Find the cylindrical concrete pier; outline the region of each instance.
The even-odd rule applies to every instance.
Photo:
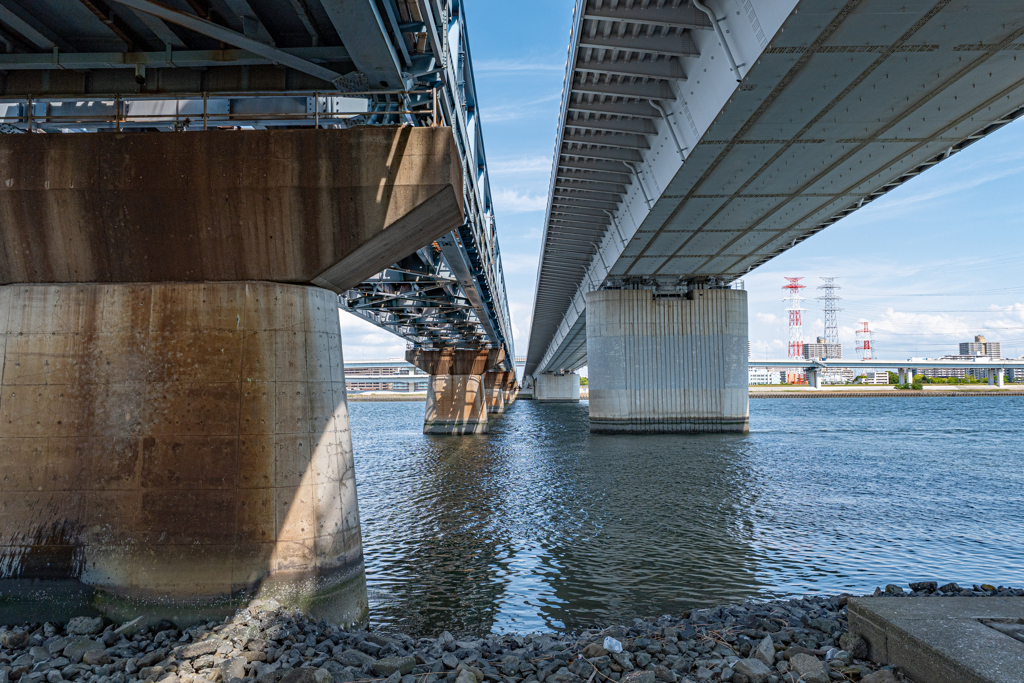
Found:
[[[588,358],[591,432],[620,433],[701,432],[746,432],[748,428],[747,314],[746,291],[727,289],[700,289],[681,295],[655,297],[652,290],[600,290],[587,293],[587,354]]]
[[[3,370],[0,400],[0,586],[9,620],[44,617],[59,620],[90,610],[120,618],[146,613],[170,617],[180,625],[230,613],[256,595],[267,595],[337,621],[358,622],[366,617],[367,604],[336,295],[315,287],[253,282],[180,284],[11,285],[0,289],[0,356]]]
[[[485,403],[488,414],[500,414],[504,412],[505,408],[505,393],[503,389],[504,381],[504,372],[491,372],[484,373]]]

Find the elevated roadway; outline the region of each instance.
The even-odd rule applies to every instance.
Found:
[[[1010,0],[975,1],[921,0],[896,4],[879,0],[728,0],[615,3],[604,0],[578,0],[574,12],[525,372],[539,381],[589,365],[592,429],[609,431],[738,430],[746,429],[746,297],[740,281],[743,275],[1024,114],[1023,6]]]

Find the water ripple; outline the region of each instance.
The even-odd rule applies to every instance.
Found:
[[[423,403],[354,403],[350,406],[372,623],[415,633],[562,630],[623,621],[753,596],[776,597],[808,592],[871,591],[875,585],[919,579],[1024,584],[1024,458],[1018,443],[1024,398],[976,398],[752,400],[750,435],[634,436],[590,435],[586,405],[518,403],[492,423],[491,435],[435,438],[421,434]]]

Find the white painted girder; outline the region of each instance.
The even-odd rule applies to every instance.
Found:
[[[885,0],[802,0],[709,0],[743,80],[737,83],[717,33],[704,30],[687,32],[699,56],[681,60],[686,79],[638,79],[590,73],[585,82],[577,72],[587,60],[658,60],[659,41],[651,41],[651,52],[598,51],[584,46],[598,40],[591,20],[581,21],[581,7],[590,13],[613,4],[605,0],[579,0],[566,78],[556,161],[526,370],[530,374],[585,365],[579,320],[584,315],[581,296],[588,289],[641,277],[666,285],[703,276],[731,281],[927,168],[1024,105],[1023,4],[1009,0],[912,0],[895,7]],[[571,234],[558,234],[575,212],[587,210],[589,219],[608,217],[601,251],[574,278],[548,268],[573,249]],[[586,169],[631,175],[626,191],[599,203],[554,199],[556,178]],[[656,133],[642,133],[648,148],[624,148],[572,142],[575,137],[618,126],[622,132],[642,121],[653,124]],[[600,22],[603,37],[625,29],[635,42],[653,35],[630,24]],[[692,11],[685,3],[667,2],[658,12]]]

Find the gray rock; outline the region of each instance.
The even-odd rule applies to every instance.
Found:
[[[378,660],[371,665],[371,671],[375,676],[380,677],[387,678],[397,671],[404,675],[410,673],[416,665],[415,658],[408,656],[389,656]]]
[[[884,590],[885,594],[893,596],[905,595],[905,592],[902,587],[894,584],[887,584]]]
[[[795,654],[790,659],[791,668],[801,677],[803,683],[829,683],[830,679],[827,668],[822,661],[813,656],[805,654]]]
[[[920,582],[910,583],[909,586],[913,591],[924,592],[933,592],[937,590],[938,586],[937,582],[931,581]]]
[[[627,650],[620,653],[611,653],[610,656],[614,662],[620,666],[626,673],[635,669],[635,668],[631,660],[630,654]]]
[[[508,655],[502,658],[500,670],[503,675],[508,676],[514,676],[519,673],[521,660],[513,655]]]
[[[36,663],[50,659],[51,654],[48,649],[38,646],[34,646],[30,648],[29,653],[33,658]]]
[[[175,672],[171,672],[166,674],[162,677],[158,679],[158,683],[180,683],[180,678]]]
[[[64,680],[60,670],[56,669],[51,669],[46,672],[46,679],[48,683],[60,683]]]
[[[104,646],[101,642],[87,638],[77,638],[67,644],[62,653],[63,656],[76,663],[81,662],[85,652],[92,650],[104,650]]]
[[[839,641],[840,647],[851,654],[853,658],[863,660],[868,658],[869,651],[867,642],[860,636],[854,633],[846,632],[841,635]]]
[[[85,652],[82,657],[82,662],[90,666],[101,666],[109,664],[113,661],[110,655],[104,650],[97,649]]]
[[[395,671],[389,676],[385,679],[385,683],[401,683],[402,675],[399,671]]]
[[[476,678],[474,674],[467,669],[463,669],[456,678],[455,683],[478,683]]]
[[[28,646],[30,638],[28,633],[13,630],[9,631],[0,632],[0,647],[7,649],[21,649]]]
[[[896,679],[894,675],[890,670],[882,669],[861,678],[861,683],[896,683]]]
[[[85,636],[99,634],[103,629],[103,621],[102,617],[75,617],[68,622],[65,628],[65,632],[69,635],[80,635]]]
[[[323,668],[327,669],[331,674],[333,683],[350,683],[355,680],[355,677],[349,669],[341,665],[341,663],[333,660],[329,660],[323,664]]]
[[[454,654],[450,653],[445,653],[441,658],[442,664],[449,669],[454,669],[458,666],[459,662],[458,658]]]
[[[957,594],[961,592],[961,587],[956,583],[951,582],[939,587],[938,590],[944,593],[950,594],[953,593]]]
[[[736,674],[743,676],[751,683],[767,683],[768,679],[771,675],[771,669],[758,659],[747,658],[739,660],[733,665],[733,669]]]
[[[136,665],[141,669],[153,666],[167,658],[168,652],[167,648],[159,648],[138,658]]]
[[[146,626],[147,616],[141,616],[130,621],[126,622],[114,630],[114,634],[126,636],[126,638],[130,638],[137,634]]]
[[[321,668],[301,668],[292,670],[280,678],[279,683],[332,683],[332,678],[330,673],[327,669]]]
[[[265,672],[257,677],[257,683],[278,683],[284,675],[291,672],[290,668],[283,670],[274,670]]]
[[[377,660],[369,655],[356,649],[350,649],[338,654],[333,655],[338,661],[347,666],[351,666],[356,668],[360,668],[372,666]]]
[[[244,678],[246,674],[246,664],[249,662],[243,657],[236,657],[222,663],[218,667],[222,673],[224,680],[229,681],[234,678]]]
[[[655,683],[656,676],[654,671],[637,671],[625,674],[620,678],[620,683]]]
[[[138,678],[141,680],[155,680],[161,677],[165,674],[165,669],[161,666],[152,666],[141,668],[138,673]]]
[[[175,656],[179,659],[193,659],[201,656],[215,654],[223,641],[215,639],[201,641],[192,643],[179,648],[175,652]]]
[[[751,653],[752,657],[762,662],[769,667],[773,666],[775,661],[775,655],[774,642],[770,634],[760,641],[755,649]]]

